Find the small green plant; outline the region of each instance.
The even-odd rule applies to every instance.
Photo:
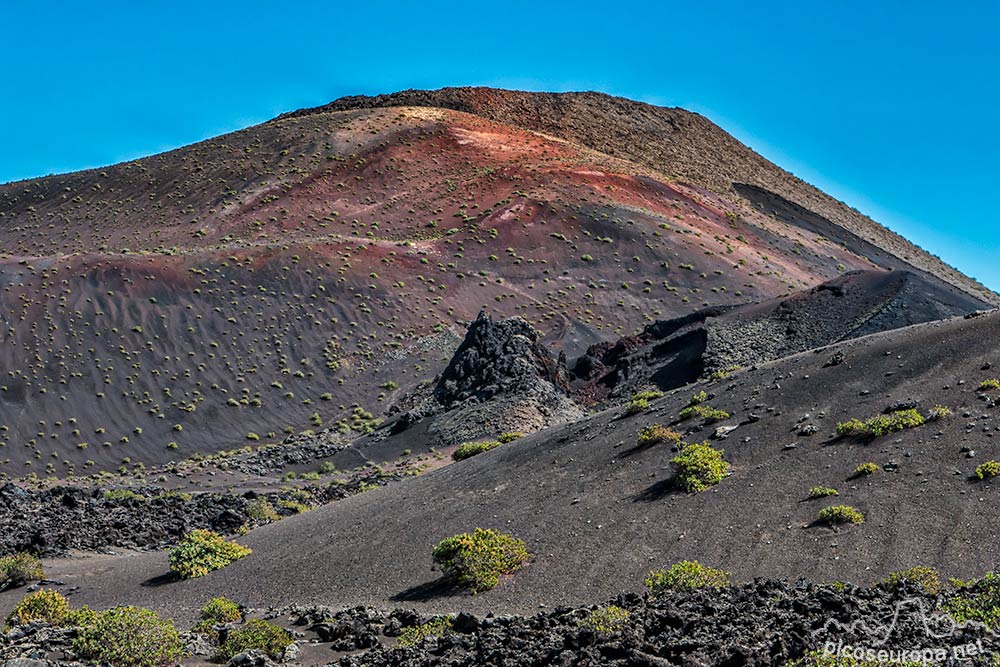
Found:
[[[621,607],[613,605],[609,605],[591,611],[586,617],[579,622],[580,627],[589,629],[600,634],[610,635],[619,631],[626,623],[630,615],[629,611]]]
[[[270,522],[279,520],[281,518],[267,498],[258,497],[247,503],[247,515],[254,520],[262,522]]]
[[[262,651],[271,658],[276,660],[281,658],[287,648],[293,641],[291,635],[284,629],[272,623],[262,619],[250,619],[243,625],[229,631],[226,635],[226,639],[220,644],[213,657],[217,661],[223,662],[242,652],[254,649]]]
[[[43,589],[26,595],[15,607],[7,618],[7,627],[10,628],[15,626],[24,625],[33,621],[43,621],[54,626],[63,626],[71,614],[70,605],[67,598],[55,590]]]
[[[402,647],[412,647],[431,637],[441,637],[453,632],[453,628],[451,618],[446,616],[442,616],[422,624],[415,626],[406,627],[401,630],[398,640],[398,645]]]
[[[700,492],[722,481],[729,472],[729,464],[723,459],[724,451],[712,447],[708,442],[698,444],[689,444],[684,446],[671,462],[675,469],[675,483],[688,492]]]
[[[642,413],[649,409],[650,405],[648,399],[637,398],[639,399],[634,398],[628,402],[625,409],[625,413],[630,416]]]
[[[944,610],[957,622],[962,623],[973,621],[984,624],[993,630],[1000,628],[1000,573],[988,573],[982,579],[965,582],[954,581],[960,589],[942,605]]]
[[[200,609],[200,619],[198,623],[192,630],[203,633],[211,631],[215,626],[219,625],[239,622],[242,618],[242,612],[237,604],[225,597],[220,596],[210,600]]]
[[[916,583],[922,586],[926,592],[935,595],[941,590],[941,582],[939,573],[935,569],[925,566],[916,566],[906,569],[893,572],[883,581],[889,585],[895,585],[901,582],[906,581]]]
[[[990,460],[979,465],[976,469],[976,475],[978,479],[983,480],[992,478],[1000,475],[1000,462],[994,460]]]
[[[823,486],[815,486],[809,489],[809,498],[814,499],[839,495],[839,493],[835,488]]]
[[[521,432],[506,432],[497,437],[497,442],[501,444],[506,444],[518,439],[522,438],[525,434]]]
[[[857,524],[863,524],[866,516],[858,509],[848,505],[837,505],[822,509],[819,513],[819,521],[832,526],[848,523]]]
[[[106,500],[121,501],[146,501],[146,497],[130,489],[108,489],[103,492],[103,496]]]
[[[83,658],[120,667],[163,667],[176,664],[184,654],[184,644],[172,621],[160,619],[155,611],[138,607],[123,606],[96,613],[90,622],[82,626],[74,643],[74,649]]]
[[[460,461],[490,450],[500,446],[502,444],[498,441],[487,441],[483,442],[468,442],[460,444],[457,449],[453,452],[452,457],[454,461]]]
[[[703,419],[705,423],[712,423],[730,418],[730,414],[722,410],[703,404],[696,404],[684,408],[679,412],[679,417],[682,421],[693,418],[699,418]]]
[[[183,579],[196,578],[207,574],[212,571],[226,566],[250,554],[252,550],[234,542],[228,541],[220,535],[209,530],[197,529],[186,534],[169,554],[170,570]]]
[[[520,569],[529,556],[525,543],[516,537],[491,529],[476,528],[473,533],[465,533],[444,539],[435,546],[432,553],[433,560],[441,569],[445,576],[457,584],[468,588],[475,592],[492,589],[498,584],[501,575],[513,573]]]
[[[931,408],[926,416],[926,421],[937,421],[952,416],[953,412],[950,408],[940,405],[936,405]]]
[[[864,477],[872,475],[878,472],[881,468],[875,462],[865,462],[857,466],[854,471],[854,475],[858,477]]]
[[[921,426],[927,421],[916,409],[895,410],[887,414],[877,415],[864,421],[853,419],[837,424],[836,431],[837,435],[843,437],[851,437],[865,435],[872,437],[880,437],[892,433]]]
[[[684,560],[675,564],[666,570],[653,570],[648,573],[645,579],[645,584],[651,596],[656,597],[667,591],[675,590],[680,591],[691,591],[705,588],[720,589],[730,585],[730,573],[722,570],[706,566],[697,561]]]
[[[980,384],[978,388],[981,391],[1000,390],[1000,380],[994,378],[992,379],[983,380]]]
[[[666,442],[675,445],[679,445],[682,439],[682,435],[660,424],[651,424],[639,431],[637,443],[640,446],[649,446]]]
[[[44,570],[40,561],[35,557],[26,553],[18,553],[0,558],[0,590],[20,587],[32,581],[36,581],[44,578]]]
[[[708,400],[708,395],[706,391],[702,390],[693,395],[689,401],[688,405],[691,406],[702,404]]]

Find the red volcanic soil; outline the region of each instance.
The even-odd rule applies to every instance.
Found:
[[[875,267],[864,245],[833,241],[795,208],[774,217],[739,196],[561,139],[467,113],[421,106],[322,112],[282,119],[171,152],[110,167],[0,186],[0,339],[0,458],[5,476],[70,474],[165,463],[191,455],[278,440],[288,433],[340,423],[347,436],[363,431],[396,397],[442,370],[465,323],[486,306],[498,317],[520,315],[534,324],[553,348],[573,356],[595,343],[635,332],[647,322],[684,315],[698,308],[766,299],[817,284],[850,269]],[[919,273],[962,304],[970,297],[922,269]]]

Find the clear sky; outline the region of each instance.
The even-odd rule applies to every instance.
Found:
[[[346,95],[454,85],[486,85],[534,90],[596,90],[703,113],[767,157],[906,236],[995,289],[1000,289],[1000,165],[1000,1],[850,0],[631,2],[437,2],[175,1],[27,2],[7,1],[0,24],[0,182],[108,164],[165,150],[266,120],[279,113]]]

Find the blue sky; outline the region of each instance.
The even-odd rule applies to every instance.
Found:
[[[631,3],[547,2],[255,2],[141,2],[8,2],[0,28],[0,51],[5,65],[0,96],[0,182],[102,165],[154,153],[266,120],[281,112],[351,94],[472,84],[538,90],[596,90],[701,112],[770,159],[842,199],[996,289],[1000,287],[1000,212],[993,195],[998,190],[1000,143],[1000,2],[990,0],[943,4],[926,0],[750,2],[743,0]]]

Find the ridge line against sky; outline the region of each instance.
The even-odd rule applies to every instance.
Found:
[[[58,0],[41,6],[13,5],[0,29],[0,52],[7,63],[7,103],[0,106],[0,183],[104,165],[157,153],[265,121],[285,111],[323,104],[343,95],[386,93],[408,88],[479,85],[539,91],[592,90],[701,113],[766,158],[909,239],[992,288],[1000,290],[1000,217],[991,197],[1000,176],[995,156],[1000,152],[1000,44],[993,29],[1000,24],[1000,2],[976,0],[945,9],[929,2],[845,2],[832,5],[766,1],[750,6],[734,1],[641,3],[625,11],[602,3],[512,2],[489,8],[458,2],[286,2],[279,13],[264,1],[138,4],[112,0],[96,5]]]

